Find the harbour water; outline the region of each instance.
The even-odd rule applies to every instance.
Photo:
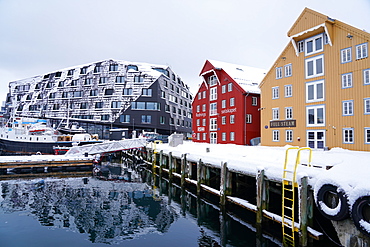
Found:
[[[150,172],[143,170],[139,172],[129,172],[133,182],[126,182],[123,177],[109,177],[105,179],[89,176],[69,178],[48,177],[38,178],[14,178],[0,181],[0,226],[1,246],[25,246],[30,247],[45,246],[160,246],[281,246],[281,242],[270,235],[262,233],[258,234],[253,225],[229,212],[224,212],[211,203],[212,198],[206,199],[197,197],[190,191],[183,190],[176,185],[164,180],[153,178]],[[117,166],[109,172],[117,171],[123,175],[121,168]],[[244,217],[248,217],[248,212],[244,212]]]

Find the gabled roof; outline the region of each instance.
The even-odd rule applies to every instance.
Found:
[[[224,71],[237,83],[247,92],[254,93],[260,93],[258,86],[266,74],[267,70],[263,69],[246,66],[233,64],[229,63],[212,60],[207,60],[205,65],[201,73],[202,74],[205,72],[209,71],[209,66],[207,66],[207,62],[211,64],[214,67],[211,69],[221,69]]]
[[[332,20],[332,19],[320,13],[306,7],[300,15],[287,33],[288,37],[290,37],[294,35],[302,32],[325,22],[325,21]]]

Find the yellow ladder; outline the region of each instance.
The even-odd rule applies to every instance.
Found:
[[[286,150],[286,152],[283,172],[282,187],[282,220],[283,242],[284,246],[295,246],[295,240],[294,236],[295,231],[298,231],[294,224],[295,220],[295,209],[294,211],[295,203],[295,187],[298,187],[298,184],[296,180],[297,170],[298,165],[301,164],[301,150],[309,150],[308,166],[311,167],[312,154],[312,150],[309,148],[305,148],[291,147]],[[289,164],[289,160],[288,155],[295,150],[296,152],[296,159],[294,164]]]

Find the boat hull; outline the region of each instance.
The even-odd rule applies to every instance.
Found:
[[[68,142],[65,141],[61,142],[36,142],[28,141],[30,142],[22,141],[16,141],[4,139],[0,139],[0,155],[25,155],[40,154],[38,153],[45,154],[54,154],[54,148],[52,147],[59,146],[68,147],[72,147],[72,141]],[[95,141],[83,141],[78,143],[79,146],[83,145],[99,143],[103,141],[99,141],[93,140]]]

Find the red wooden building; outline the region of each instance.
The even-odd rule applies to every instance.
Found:
[[[266,70],[245,66],[236,65],[212,60],[207,60],[202,69],[200,75],[203,80],[193,101],[193,117],[192,121],[193,139],[194,142],[220,143],[229,143],[243,145],[249,145],[252,138],[260,137],[260,91],[258,87],[266,72]]]

